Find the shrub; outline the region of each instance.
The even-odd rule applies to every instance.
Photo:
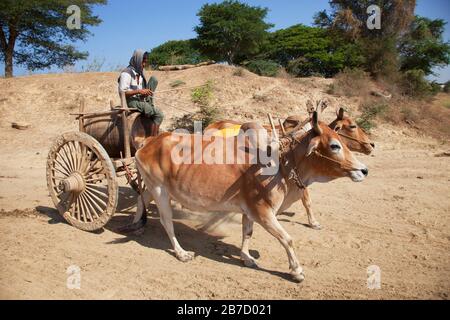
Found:
[[[169,131],[174,131],[178,129],[184,129],[192,133],[194,132],[194,122],[193,118],[191,114],[186,114],[184,115],[179,117],[175,117],[173,121],[172,125],[169,129]]]
[[[267,102],[268,100],[268,96],[264,94],[260,93],[256,93],[253,95],[253,99],[254,99],[259,102]]]
[[[195,40],[181,40],[177,41],[168,41],[159,46],[152,49],[148,56],[148,60],[150,65],[154,68],[161,66],[168,65],[191,64],[196,64],[209,59],[205,58],[197,49],[195,45]]]
[[[443,91],[443,88],[442,90],[441,85],[434,81],[430,83],[431,89],[431,94],[434,95],[435,95]]]
[[[206,84],[206,85],[196,88],[192,89],[191,96],[191,101],[200,106],[204,106],[209,105],[213,97],[213,84],[210,80]]]
[[[191,119],[191,122],[196,121],[201,121],[202,123],[203,129],[210,125],[212,123],[217,121],[220,115],[219,109],[216,107],[211,105],[211,101],[213,100],[214,96],[213,92],[214,88],[212,81],[208,81],[205,86],[194,88],[191,93],[191,100],[201,108],[197,113],[195,113]]]
[[[450,93],[450,81],[447,81],[444,86],[443,91],[446,93]]]
[[[362,104],[360,108],[362,112],[361,116],[356,120],[358,126],[370,133],[370,130],[377,126],[374,121],[377,117],[385,113],[388,108],[388,104],[379,103],[367,102]]]
[[[245,68],[239,67],[235,69],[233,73],[234,76],[243,77],[244,75],[244,69]]]
[[[275,62],[270,60],[252,60],[245,65],[248,70],[261,76],[271,77],[275,77],[278,73],[279,69],[279,65]]]
[[[218,107],[214,106],[206,105],[208,106],[202,106],[201,105],[200,110],[197,114],[196,121],[201,121],[204,130],[207,127],[211,124],[218,121],[220,116],[220,112]]]
[[[97,57],[92,60],[93,61],[88,62],[85,66],[82,67],[82,72],[99,72],[101,71],[103,67],[105,62],[105,58],[97,58]]]
[[[432,87],[429,82],[425,78],[425,74],[423,70],[414,69],[416,70],[410,70],[406,71],[403,75],[403,92],[407,95],[413,97],[423,98],[432,94]]]
[[[336,76],[333,84],[328,87],[327,93],[331,94],[342,95],[349,97],[358,96],[363,96],[369,93],[369,87],[370,79],[367,73],[359,69],[345,69]]]

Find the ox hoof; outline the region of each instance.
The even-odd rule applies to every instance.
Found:
[[[310,223],[310,227],[315,230],[322,230],[322,227],[320,223],[316,222],[312,223]]]
[[[176,258],[182,262],[188,262],[194,259],[195,255],[193,252],[192,252],[182,251],[184,252],[180,252],[176,253]]]
[[[298,283],[302,283],[305,279],[305,276],[303,272],[291,272],[292,279],[296,282]]]
[[[250,259],[247,259],[243,260],[244,265],[249,268],[258,268],[258,266],[256,262],[254,261],[256,260]]]

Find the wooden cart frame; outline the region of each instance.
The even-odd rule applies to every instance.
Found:
[[[125,176],[129,184],[136,192],[140,193],[142,185],[132,156],[130,142],[130,129],[128,124],[127,117],[138,110],[128,108],[126,100],[125,93],[121,93],[121,106],[116,108],[111,100],[110,105],[111,110],[106,112],[86,113],[84,99],[81,103],[79,113],[75,114],[79,122],[79,132],[67,132],[58,137],[54,142],[49,152],[47,160],[47,184],[49,192],[55,206],[68,223],[82,230],[89,231],[99,230],[107,224],[114,214],[117,206],[118,198],[118,177]],[[113,115],[121,116],[124,142],[124,148],[120,159],[112,159],[100,142],[86,133],[85,120]]]

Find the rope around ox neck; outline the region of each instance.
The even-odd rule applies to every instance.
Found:
[[[360,169],[354,167],[348,164],[347,165],[347,161],[341,161],[333,159],[322,154],[318,151],[316,150],[315,152],[314,150],[314,154],[319,157],[335,163],[339,165],[342,169],[345,169],[353,171],[360,170]]]
[[[361,140],[357,139],[342,133],[338,132],[337,132],[339,136],[345,137],[346,138],[357,142],[364,145],[370,145],[370,142],[365,142]]]
[[[299,140],[291,136],[287,136],[280,139],[280,156],[282,163],[286,163],[283,161],[285,158],[289,163],[289,159],[286,158],[289,154],[293,164],[288,177],[289,180],[293,180],[299,189],[307,189],[301,178],[297,168],[295,158],[295,154],[289,152],[292,152],[297,144],[301,142],[301,139],[305,136],[302,136]],[[350,165],[349,165],[347,161],[340,161],[326,156],[316,150],[314,153],[317,157],[322,158],[334,163],[338,164],[342,169],[352,170],[360,170]]]

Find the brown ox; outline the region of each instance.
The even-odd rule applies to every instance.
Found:
[[[345,110],[341,107],[337,112],[337,118],[329,124],[329,127],[337,132],[341,137],[341,139],[351,151],[362,153],[366,155],[370,155],[374,151],[375,145],[363,130],[358,126],[354,120],[349,117],[345,116]],[[310,128],[309,124],[304,117],[297,115],[293,116],[290,116],[283,122],[283,126],[287,134],[299,129],[304,123],[309,131]],[[242,122],[231,120],[221,120],[210,125],[204,130],[222,130],[238,125],[243,125]],[[275,127],[279,135],[282,135],[281,126],[277,125]],[[262,126],[268,131],[272,131],[271,126],[267,125]]]
[[[345,112],[343,108],[340,108],[337,112],[337,118],[328,126],[338,133],[343,141],[351,151],[362,153],[366,155],[370,155],[373,151],[375,147],[375,143],[371,142],[366,133],[360,128],[354,120],[349,117],[345,116]]]
[[[375,145],[361,128],[359,128],[354,120],[346,116],[343,107],[336,111],[337,117],[334,121],[329,124],[329,127],[338,133],[343,143],[352,151],[369,155],[373,152]],[[315,217],[311,207],[312,204],[308,189],[306,188],[301,190],[301,199],[307,213],[309,224],[312,229],[320,230],[322,227]],[[300,127],[305,123],[305,118],[297,115],[295,116],[290,116],[284,121],[283,126],[287,135]],[[241,125],[243,124],[232,120],[224,120],[212,124],[204,130],[222,130],[237,125]],[[278,124],[276,127],[279,135],[282,135],[281,128]],[[310,124],[308,121],[303,129],[310,130]],[[269,131],[273,131],[270,126],[265,125],[264,128]],[[250,124],[245,124],[244,131]],[[309,108],[310,113],[313,111]],[[327,107],[321,109],[323,110]]]
[[[294,171],[305,187],[315,182],[326,182],[342,177],[349,177],[355,182],[363,181],[368,174],[368,168],[356,159],[341,140],[338,134],[324,124],[317,122],[317,112],[313,118],[314,129],[305,134],[296,132],[287,137],[281,139],[280,144],[290,146],[283,154],[279,169],[276,174],[269,176],[261,174],[265,168],[260,164],[211,165],[203,163],[195,164],[179,164],[173,160],[173,151],[180,148],[180,144],[187,143],[186,147],[195,153],[195,146],[191,144],[196,139],[194,135],[185,135],[189,138],[181,140],[173,137],[173,133],[167,133],[147,140],[143,148],[136,153],[136,165],[159,210],[160,220],[168,235],[178,259],[184,262],[194,259],[194,254],[186,251],[180,246],[175,235],[172,219],[172,209],[170,205],[170,197],[191,210],[202,212],[242,212],[243,238],[241,256],[246,266],[256,266],[255,259],[249,254],[249,243],[253,229],[253,223],[257,222],[279,241],[287,252],[291,274],[294,280],[301,282],[304,278],[303,270],[294,252],[292,239],[276,219],[276,214],[283,211],[299,200],[298,184],[289,177]],[[213,142],[209,141],[202,141],[203,151]],[[136,214],[143,215],[142,205]],[[237,140],[236,136],[228,139]],[[215,138],[226,140],[220,136]],[[249,150],[244,148],[244,153]]]

